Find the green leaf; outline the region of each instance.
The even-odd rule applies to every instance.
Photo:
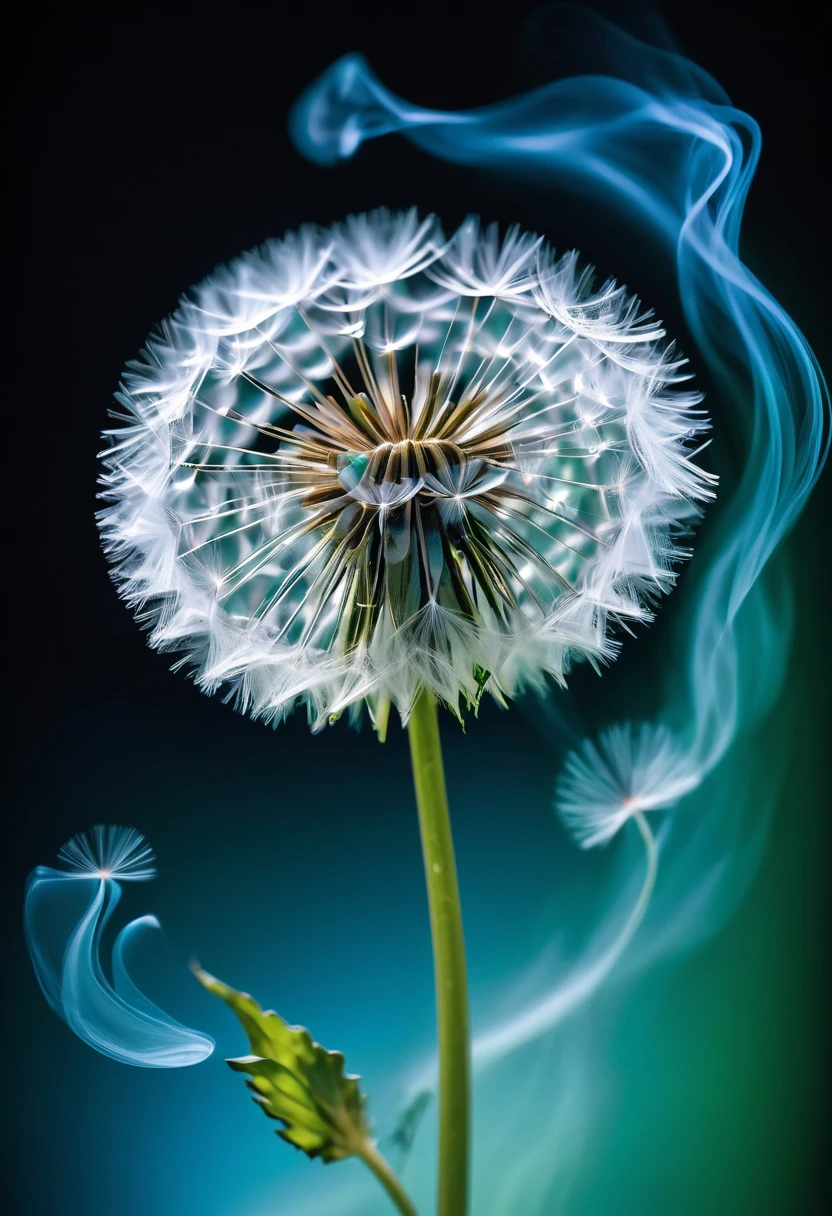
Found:
[[[320,1157],[326,1164],[362,1153],[369,1140],[369,1130],[365,1116],[365,1098],[359,1090],[359,1078],[344,1072],[345,1061],[341,1053],[328,1051],[313,1040],[307,1029],[287,1025],[274,1011],[263,1011],[253,998],[226,985],[194,964],[192,970],[204,987],[224,1000],[238,1017],[248,1037],[253,1054],[227,1061],[233,1070],[249,1075],[248,1085],[265,1114],[282,1122],[285,1126],[276,1134],[313,1158]]]

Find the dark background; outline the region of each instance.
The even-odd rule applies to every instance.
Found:
[[[182,290],[236,253],[307,219],[325,222],[379,204],[437,210],[449,228],[471,208],[472,185],[481,191],[483,215],[511,221],[499,184],[423,157],[400,140],[374,141],[356,161],[325,172],[301,159],[285,135],[285,113],[298,92],[339,54],[361,49],[389,87],[418,104],[459,109],[510,96],[530,83],[512,49],[531,4],[326,4],[273,2],[268,4],[68,6],[31,3],[20,9],[18,41],[8,49],[11,178],[6,196],[20,211],[7,230],[11,340],[7,353],[5,469],[14,482],[6,496],[6,734],[12,806],[3,847],[5,1051],[27,1061],[17,1081],[39,1091],[39,1100],[5,1099],[6,1117],[25,1124],[12,1164],[12,1210],[29,1216],[116,1210],[82,1201],[83,1148],[60,1184],[44,1180],[57,1166],[67,1171],[64,1122],[82,1119],[59,1075],[68,1035],[45,1057],[40,1035],[51,1031],[28,967],[18,925],[25,874],[88,820],[86,802],[96,787],[117,821],[168,819],[171,797],[182,806],[181,832],[169,842],[172,870],[190,856],[207,861],[225,812],[189,804],[189,790],[208,780],[256,819],[272,814],[262,791],[269,782],[301,799],[309,775],[340,771],[346,788],[361,780],[352,734],[340,729],[313,740],[299,714],[285,728],[279,757],[271,734],[208,702],[149,649],[111,587],[94,528],[96,455],[122,365],[139,350],[153,322],[172,310]],[[773,8],[709,1],[659,5],[683,52],[710,71],[763,128],[763,160],[750,196],[744,251],[824,360],[828,355],[827,216],[828,47],[816,5],[795,2]],[[822,1066],[826,1055],[822,984],[814,983],[800,1051],[802,1073],[791,1088],[778,1066],[780,1000],[766,989],[760,965],[763,1036],[747,1074],[771,1069],[780,1087],[748,1158],[773,1152],[785,1139],[802,1141],[770,1207],[739,1189],[734,1207],[711,1203],[711,1211],[818,1211]],[[828,716],[828,610],[820,591],[830,552],[823,504],[817,494],[792,541],[798,601],[813,606],[798,618],[806,701]],[[815,926],[809,967],[820,973],[829,945],[819,928],[830,835],[819,811],[809,827],[795,815],[779,818],[768,856],[784,856],[788,879],[781,893],[807,901],[803,925]],[[617,248],[614,235],[588,252],[637,288],[651,284],[634,251]],[[156,771],[164,787],[163,806],[137,809],[133,795]],[[349,863],[356,840],[327,819],[317,825]],[[134,1216],[158,1216],[154,1208],[126,1198],[118,1210]],[[515,719],[509,740],[517,755],[526,747],[522,721]],[[681,1212],[669,1192],[642,1211]],[[564,214],[565,236],[580,235],[581,217]],[[382,848],[388,820],[370,806]],[[818,771],[809,784],[819,808],[824,800]],[[634,6],[607,4],[610,16],[629,14]],[[536,222],[532,200],[522,221]]]
[[[470,208],[470,172],[422,158],[400,140],[379,141],[364,148],[359,170],[351,162],[324,174],[292,148],[284,127],[287,109],[300,90],[341,53],[360,48],[390,87],[418,104],[460,109],[509,96],[530,84],[511,53],[526,16],[538,6],[515,1],[501,9],[465,4],[285,4],[65,6],[26,5],[19,44],[7,60],[14,84],[10,105],[12,175],[8,197],[21,211],[8,236],[9,288],[14,338],[8,361],[14,387],[6,405],[18,444],[9,446],[15,516],[22,526],[14,541],[11,662],[22,661],[23,678],[15,680],[13,726],[27,739],[64,708],[121,695],[128,684],[138,700],[153,702],[159,681],[169,702],[190,706],[196,696],[186,683],[163,678],[164,660],[148,652],[113,594],[91,529],[99,434],[124,362],[139,350],[153,321],[170,313],[183,289],[235,254],[308,218],[324,222],[377,204],[433,206],[450,226]],[[768,281],[816,348],[822,351],[828,332],[826,273],[828,202],[826,124],[829,62],[824,30],[814,5],[796,2],[773,9],[705,2],[658,6],[685,53],[712,73],[762,127],[765,150],[748,206],[746,249],[764,257]],[[633,254],[616,247],[615,269],[622,278],[641,279]],[[481,183],[488,218],[502,219],[498,185]],[[614,16],[639,12],[638,6],[611,3],[598,7]]]

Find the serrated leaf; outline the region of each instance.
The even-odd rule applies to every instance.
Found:
[[[320,1157],[327,1164],[353,1155],[369,1141],[369,1131],[365,1115],[365,1099],[360,1092],[359,1077],[344,1073],[345,1061],[342,1053],[329,1051],[313,1040],[307,1029],[288,1025],[276,1012],[263,1010],[251,996],[233,989],[194,964],[194,974],[207,990],[219,996],[236,1014],[246,1033],[253,1054],[226,1061],[233,1070],[249,1075],[247,1083],[263,1112],[284,1124],[277,1134],[312,1158]]]

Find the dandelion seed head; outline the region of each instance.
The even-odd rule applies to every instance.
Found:
[[[706,428],[695,392],[678,390],[682,361],[663,342],[664,331],[624,289],[608,282],[598,289],[573,252],[558,260],[543,239],[514,227],[504,236],[471,218],[448,241],[435,218],[381,210],[323,230],[309,226],[237,259],[190,292],[127,369],[117,398],[124,413],[103,455],[101,531],[121,594],[148,627],[153,646],[179,650],[204,691],[229,690],[241,710],[270,720],[304,702],[315,727],[368,698],[389,698],[406,718],[421,687],[452,705],[479,697],[482,671],[490,673],[486,688],[501,700],[549,676],[560,682],[574,659],[608,660],[617,650],[611,631],[621,619],[648,619],[648,604],[672,586],[680,533],[712,492],[712,478],[691,461],[694,438]]]

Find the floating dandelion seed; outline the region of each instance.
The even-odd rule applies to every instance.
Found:
[[[696,392],[678,387],[688,376],[657,322],[611,281],[597,289],[573,252],[558,260],[540,238],[513,228],[503,239],[471,218],[447,241],[435,219],[380,211],[325,230],[309,227],[244,256],[194,289],[126,371],[118,399],[125,410],[104,454],[102,533],[121,593],[149,629],[153,646],[180,651],[204,691],[227,690],[245,712],[275,720],[303,701],[315,726],[364,701],[378,717],[392,701],[406,720],[421,690],[453,707],[488,690],[500,700],[549,676],[561,682],[572,658],[609,659],[617,648],[610,632],[618,622],[649,619],[649,601],[672,585],[680,531],[698,514],[694,501],[712,496],[712,478],[693,463],[692,440],[707,428]]]
[[[555,790],[555,806],[567,827],[580,847],[589,848],[609,842],[629,819],[636,818],[643,830],[645,812],[668,809],[699,785],[702,777],[687,760],[668,728],[649,725],[624,724],[613,727],[602,734],[596,743],[588,739],[568,756]]]
[[[59,859],[68,868],[60,870],[39,866],[28,876],[24,904],[24,923],[27,945],[38,982],[49,1004],[76,1035],[98,1051],[122,1063],[151,1068],[181,1067],[199,1063],[213,1053],[213,1038],[181,1024],[144,996],[130,977],[127,958],[136,939],[145,928],[160,928],[157,918],[147,915],[133,920],[119,932],[112,950],[112,984],[105,974],[100,959],[103,932],[120,898],[120,881],[145,881],[155,877],[154,854],[144,837],[134,828],[97,824],[89,834],[77,834],[59,850]],[[80,916],[76,895],[81,886],[79,879],[89,884],[89,899]]]
[[[136,829],[110,825],[95,825],[88,834],[78,834],[59,849],[58,858],[67,866],[68,876],[73,875],[79,878],[97,878],[124,881],[147,881],[156,876],[155,859],[152,849],[143,836]]]

